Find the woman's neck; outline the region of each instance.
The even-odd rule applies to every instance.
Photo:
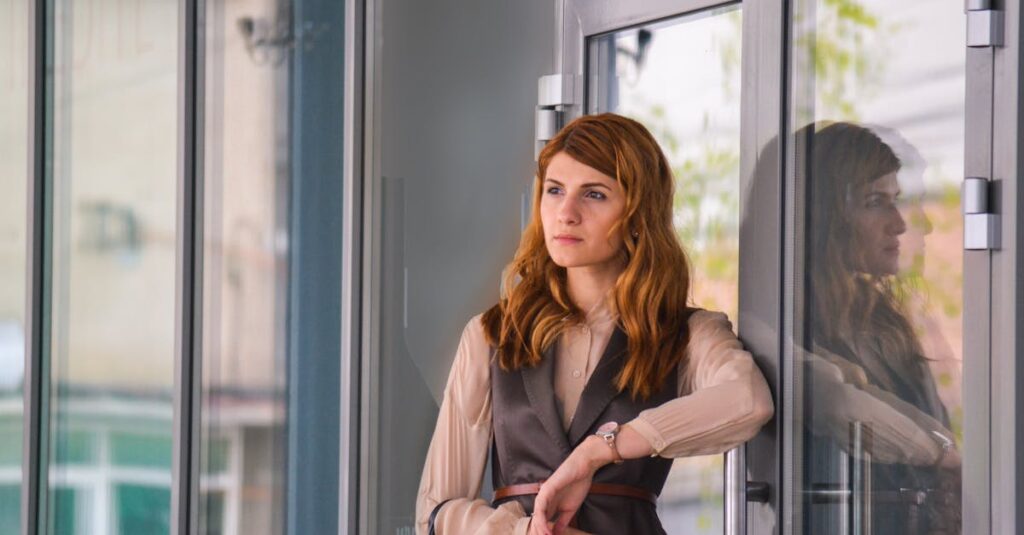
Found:
[[[567,268],[567,280],[570,297],[575,305],[585,313],[593,309],[601,300],[605,299],[609,292],[613,288],[618,277],[623,270],[622,266],[601,265],[601,266],[592,265],[572,268]]]

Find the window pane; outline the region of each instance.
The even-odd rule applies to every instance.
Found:
[[[127,535],[169,533],[170,507],[170,492],[168,488],[160,486],[149,486],[125,484],[116,486],[117,534],[122,535]]]
[[[48,189],[52,232],[47,250],[52,260],[48,291],[50,395],[45,423],[49,428],[48,474],[49,490],[45,533],[168,533],[167,521],[138,521],[120,514],[125,499],[120,490],[127,478],[144,479],[152,490],[143,503],[148,515],[169,515],[174,360],[178,126],[178,1],[128,3],[106,0],[85,3],[55,0],[50,31],[53,36],[52,102],[52,129],[47,132],[51,163]],[[150,437],[130,443],[132,471],[114,469],[124,459],[125,437]]]
[[[341,259],[343,84],[343,3],[327,0],[305,0],[283,3],[264,0],[212,1],[206,2],[206,84],[204,88],[204,231],[202,391],[200,433],[200,495],[193,498],[199,504],[200,530],[205,534],[249,535],[337,533],[339,456]]]
[[[25,338],[24,319],[26,259],[26,187],[30,178],[28,162],[28,44],[28,2],[24,0],[0,0],[0,43],[0,190],[3,194],[0,198],[0,535],[15,534],[20,530],[23,392]]]
[[[804,0],[795,5],[793,109],[798,211],[806,225],[796,229],[799,253],[796,305],[798,316],[795,362],[802,400],[798,400],[792,438],[802,452],[793,492],[803,512],[793,518],[803,533],[842,533],[863,521],[864,534],[961,533],[960,450],[964,417],[961,404],[963,251],[960,188],[964,166],[965,52],[964,16],[961,4],[915,0],[897,3],[875,0],[848,2]]]
[[[76,535],[90,532],[90,523],[95,513],[88,508],[89,499],[88,492],[70,488],[51,488],[50,495],[52,502],[49,506],[51,518],[50,523],[50,532],[56,535]]]
[[[58,429],[59,434],[52,443],[55,450],[55,459],[58,464],[91,464],[97,462],[98,456],[96,449],[96,433],[87,431],[64,429]]]
[[[692,262],[691,292],[695,306],[725,312],[735,324],[738,312],[739,150],[741,11],[736,5],[590,39],[588,59],[591,85],[588,89],[588,112],[593,113],[609,111],[632,117],[651,130],[668,158],[675,177],[675,223],[677,234]],[[659,498],[659,515],[668,534],[722,533],[723,455],[677,458]]]
[[[0,535],[16,535],[20,533],[20,485],[5,484],[0,486]]]
[[[170,437],[159,435],[143,435],[128,433],[111,433],[110,440],[110,463],[116,466],[133,467],[142,467],[170,469],[172,453],[172,442]]]
[[[290,53],[286,46],[249,46],[268,32],[287,31],[287,11],[275,9],[275,3],[259,1],[207,2],[207,81],[204,252],[202,465],[206,474],[213,472],[222,461],[217,450],[224,441],[214,437],[233,436],[232,446],[245,462],[232,465],[229,473],[216,478],[203,475],[203,490],[223,489],[224,500],[233,502],[239,533],[283,534],[284,508],[287,389],[286,320],[289,272],[287,258],[290,181],[288,135],[288,114]],[[222,529],[223,515],[207,507],[214,502],[205,499],[201,505],[201,522],[209,532]],[[252,25],[252,35],[238,30],[243,21]],[[241,485],[217,486],[216,480],[239,481]]]

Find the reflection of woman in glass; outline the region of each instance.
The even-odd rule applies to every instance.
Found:
[[[580,117],[564,128],[540,153],[532,216],[506,274],[501,302],[468,322],[456,355],[422,476],[417,503],[417,529],[422,535],[432,523],[438,534],[505,533],[664,533],[654,506],[674,457],[722,452],[752,437],[773,412],[769,389],[749,353],[743,350],[723,314],[688,308],[688,263],[673,229],[673,180],[667,161],[650,133],[636,121],[612,114]],[[490,452],[495,499],[491,504],[478,497]]]
[[[908,224],[900,209],[914,208],[900,204],[901,185],[896,176],[902,165],[892,147],[870,129],[848,123],[836,123],[806,128],[801,139],[809,145],[809,169],[807,185],[809,214],[807,260],[810,289],[808,293],[811,350],[807,362],[811,387],[808,419],[811,430],[828,437],[857,459],[864,454],[873,455],[870,488],[872,534],[959,533],[958,455],[954,447],[948,414],[940,399],[926,356],[905,308],[906,291],[896,282]],[[848,423],[862,422],[870,434],[861,451],[851,451]],[[828,448],[817,443],[808,459],[814,472],[827,473]],[[915,220],[924,221],[919,207]],[[885,137],[899,139],[890,130]]]

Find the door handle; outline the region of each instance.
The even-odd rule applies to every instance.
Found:
[[[871,507],[872,500],[869,495],[872,486],[871,479],[871,456],[870,451],[871,431],[869,426],[859,421],[855,421],[850,424],[850,441],[852,453],[848,458],[849,466],[851,492],[850,523],[852,535],[865,535],[872,532],[871,522],[872,518]]]
[[[766,503],[769,498],[769,486],[766,482],[752,481],[747,481],[745,446],[741,445],[725,453],[725,468],[724,472],[725,484],[725,496],[723,512],[724,516],[724,535],[746,535],[746,502]]]
[[[835,504],[843,507],[842,525],[837,527],[842,535],[865,535],[871,533],[871,502],[878,497],[869,494],[871,490],[871,458],[870,449],[871,431],[869,426],[859,421],[852,421],[849,426],[849,434],[848,451],[839,451],[840,465],[846,465],[845,481],[841,483],[813,483],[810,487],[801,492],[809,504]],[[907,500],[914,498],[897,492],[885,498],[894,502]]]

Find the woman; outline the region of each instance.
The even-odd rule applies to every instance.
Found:
[[[774,412],[768,387],[748,352],[742,349],[723,314],[688,308],[688,263],[672,226],[673,179],[667,160],[649,132],[637,122],[611,113],[575,119],[547,144],[539,156],[532,216],[506,274],[500,302],[467,323],[448,382],[421,480],[417,504],[417,532],[427,533],[432,520],[437,534],[663,533],[654,505],[675,457],[723,452],[751,438]],[[489,451],[491,455],[495,502],[478,499]]]
[[[901,170],[921,161],[915,150],[894,131],[841,122],[807,126],[797,138],[809,148],[807,195],[810,220],[807,251],[809,328],[811,349],[806,361],[810,387],[808,426],[815,437],[806,449],[810,475],[819,483],[846,469],[836,447],[859,459],[865,453],[873,455],[870,478],[871,533],[900,535],[959,533],[959,456],[955,448],[950,421],[906,306],[912,292],[897,276],[906,257],[922,258],[923,235],[931,226],[918,205],[901,199],[906,182],[898,180]],[[827,532],[831,521],[828,507],[807,508],[812,532]],[[862,423],[872,437],[856,447],[850,444],[850,423]]]

